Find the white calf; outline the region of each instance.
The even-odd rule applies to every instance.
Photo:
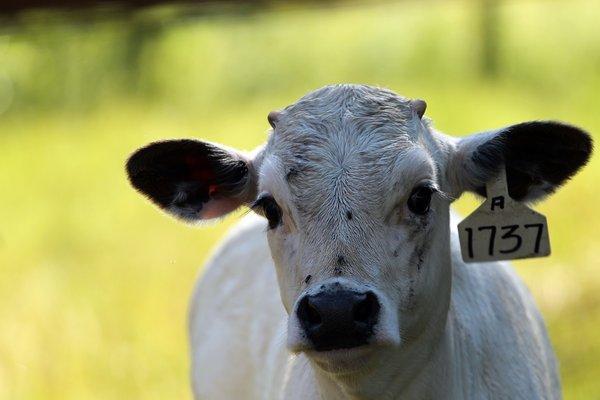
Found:
[[[154,143],[135,152],[126,165],[132,185],[169,213],[188,221],[216,218],[246,204],[262,217],[251,215],[245,218],[214,255],[196,289],[191,305],[190,322],[193,391],[198,399],[559,399],[560,389],[555,359],[542,319],[528,291],[506,263],[464,264],[461,258],[449,205],[465,190],[485,195],[485,185],[505,166],[510,196],[519,201],[538,200],[562,184],[587,162],[592,148],[590,137],[578,128],[555,122],[529,122],[456,140],[434,130],[423,116],[425,102],[405,99],[384,89],[355,85],[336,85],[316,90],[282,111],[268,114],[273,129],[265,146],[250,156],[213,144],[192,140],[176,140]]]

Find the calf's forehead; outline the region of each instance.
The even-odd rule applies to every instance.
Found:
[[[336,160],[347,159],[348,153],[359,152],[363,158],[378,159],[382,157],[390,157],[418,142],[419,120],[411,109],[409,100],[387,90],[363,85],[335,85],[322,88],[308,94],[278,115],[276,126],[266,148],[266,153],[277,154],[283,159],[302,164],[302,161],[326,162],[330,157]]]
[[[302,206],[315,202],[336,208],[352,202],[380,203],[380,198],[384,197],[394,185],[407,186],[414,184],[413,180],[431,178],[433,174],[433,164],[419,138],[420,121],[410,107],[409,101],[387,90],[357,85],[338,85],[323,88],[309,94],[284,110],[279,117],[266,149],[265,165],[261,168],[262,182],[267,186],[284,186],[289,197]]]
[[[308,94],[295,103],[285,108],[278,121],[274,137],[280,142],[295,141],[304,134],[326,137],[337,134],[345,134],[349,136],[363,136],[390,133],[410,135],[414,114],[411,109],[409,100],[385,89],[376,88],[362,85],[335,85],[322,88]]]

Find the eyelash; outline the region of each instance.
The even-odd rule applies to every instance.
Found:
[[[252,209],[262,215],[268,220],[269,224],[269,229],[275,229],[281,224],[282,220],[282,213],[281,209],[273,197],[269,195],[263,195],[256,200],[251,206],[251,210]]]

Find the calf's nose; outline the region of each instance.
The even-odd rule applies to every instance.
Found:
[[[303,329],[317,351],[323,351],[355,347],[367,344],[378,318],[380,305],[376,295],[372,291],[360,292],[343,289],[325,291],[312,295],[306,295],[301,299],[297,308],[297,315]]]

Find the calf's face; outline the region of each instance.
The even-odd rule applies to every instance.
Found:
[[[407,100],[385,89],[356,85],[335,85],[312,92],[284,110],[268,114],[272,130],[266,145],[251,156],[210,143],[191,140],[176,140],[154,143],[135,152],[126,166],[132,185],[164,209],[186,221],[216,218],[245,204],[265,218],[268,241],[276,268],[282,302],[289,315],[288,348],[321,358],[342,349],[369,349],[403,345],[445,317],[450,280],[449,203],[466,190],[485,195],[485,184],[505,165],[511,197],[529,202],[545,196],[573,175],[588,159],[592,149],[589,136],[577,128],[556,122],[529,122],[455,140],[434,131],[423,117],[425,102]]]
[[[263,151],[258,182],[257,199],[251,207],[268,218],[268,240],[277,270],[282,301],[289,314],[288,345],[292,351],[312,350],[324,351],[368,345],[400,344],[400,325],[406,324],[424,295],[423,284],[419,282],[420,271],[436,241],[432,240],[438,227],[447,231],[447,224],[435,223],[443,215],[448,203],[441,191],[438,178],[439,170],[424,138],[425,126],[420,117],[422,103],[411,102],[386,91],[352,87],[347,88],[331,87],[312,93],[281,112],[270,114],[273,131]],[[432,274],[428,284],[437,278]]]

